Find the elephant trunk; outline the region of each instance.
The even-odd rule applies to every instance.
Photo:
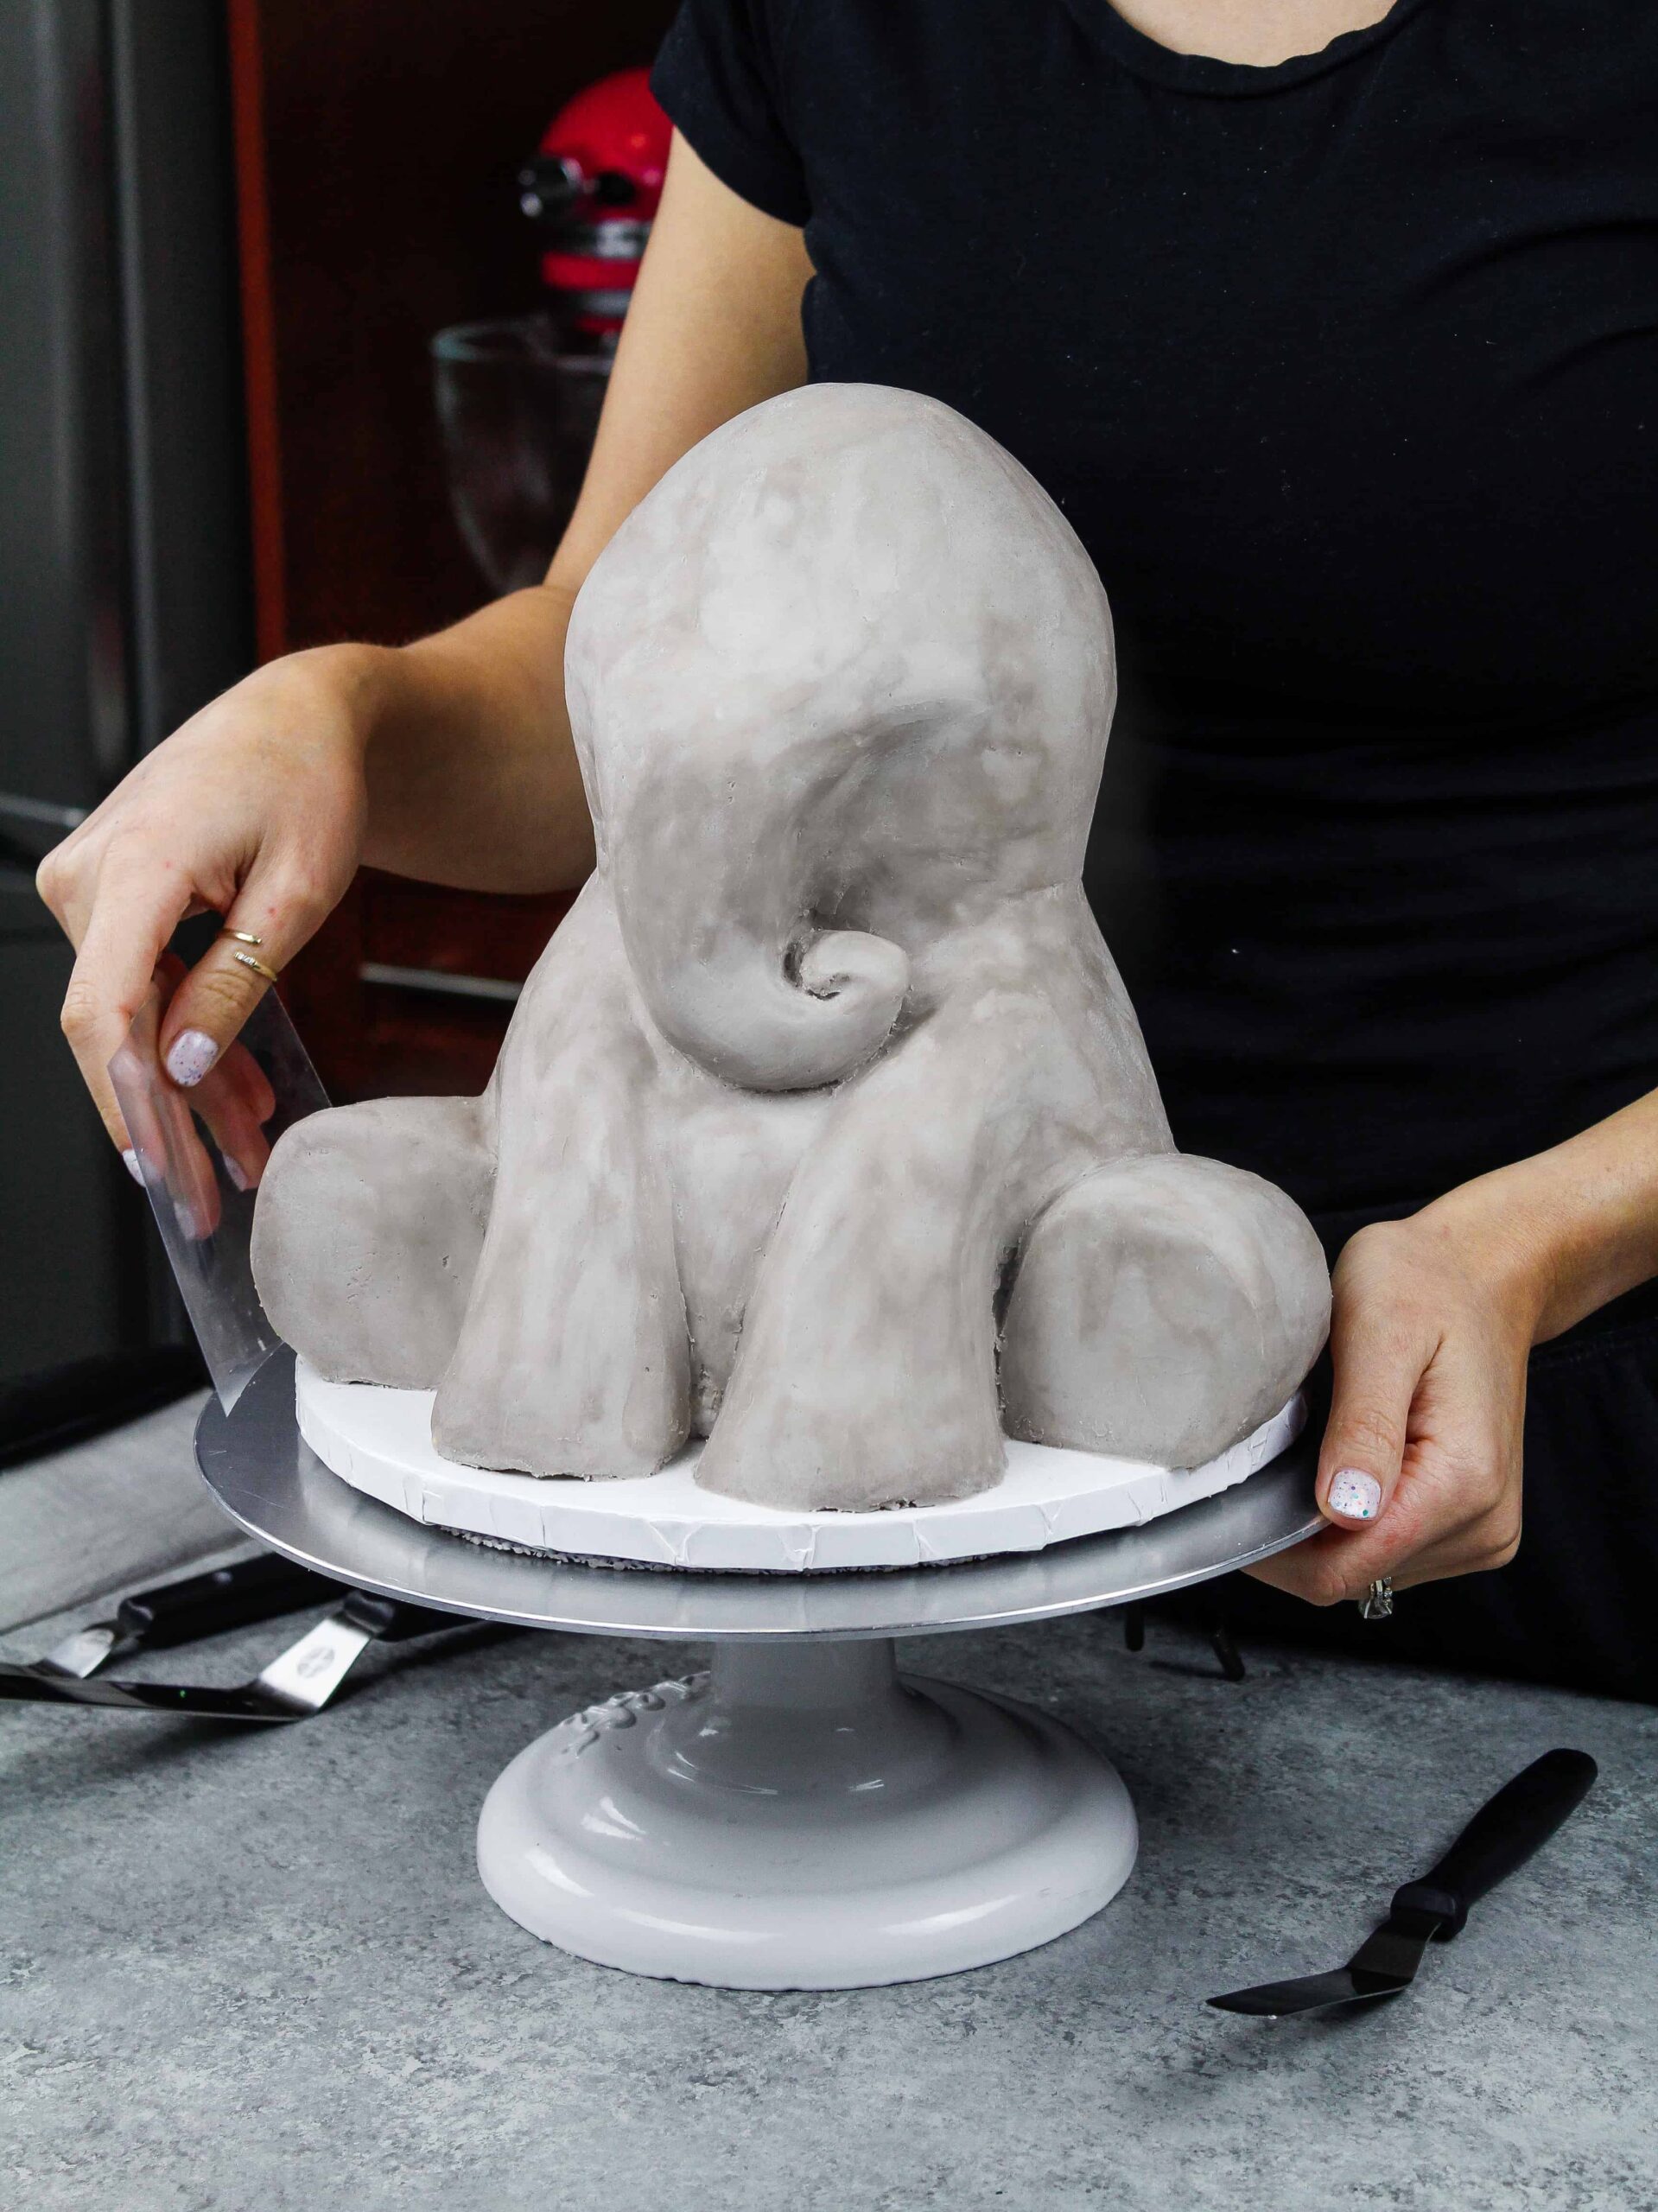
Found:
[[[909,958],[900,945],[867,932],[819,928],[811,918],[821,861],[840,842],[823,819],[831,790],[847,771],[844,760],[804,774],[802,760],[734,756],[726,773],[711,774],[706,755],[696,748],[651,761],[632,792],[611,845],[610,870],[620,926],[634,976],[652,1019],[676,1046],[721,1079],[747,1089],[778,1091],[832,1085],[877,1053],[898,1018],[909,986]]]

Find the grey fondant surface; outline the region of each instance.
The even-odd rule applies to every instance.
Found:
[[[473,1864],[475,1817],[493,1776],[533,1736],[593,1700],[705,1662],[706,1651],[584,1637],[473,1636],[369,1657],[369,1692],[317,1720],[266,1732],[43,1707],[0,1706],[0,2202],[31,2212],[1647,2212],[1658,2200],[1658,1939],[1654,1713],[1644,1707],[1245,1646],[1246,1681],[1224,1682],[1202,1641],[1153,1619],[1142,1655],[1127,1655],[1115,1616],[912,1644],[910,1665],[1026,1699],[1097,1729],[1135,1796],[1142,1856],[1123,1894],[1077,1932],[1020,1959],[946,1980],[860,1992],[762,1995],[650,1981],[584,1964],[538,1943],[490,1904]],[[1208,2012],[1208,1993],[1337,1961],[1489,1791],[1553,1744],[1581,1745],[1602,1763],[1598,1789],[1547,1851],[1476,1908],[1462,1938],[1432,1953],[1411,1995],[1352,2022],[1270,2024]],[[306,1625],[306,1616],[148,1662],[167,1679],[243,1680]],[[7,1650],[32,1656],[60,1630],[44,1623]]]
[[[818,385],[772,401],[717,430],[673,468],[619,531],[578,597],[566,660],[569,706],[598,837],[599,868],[527,985],[484,1100],[386,1102],[313,1117],[278,1145],[257,1207],[255,1271],[272,1320],[326,1377],[436,1388],[433,1440],[457,1461],[545,1475],[630,1477],[662,1466],[693,1430],[709,1437],[698,1479],[724,1493],[787,1507],[857,1509],[968,1496],[999,1477],[1003,1433],[1180,1466],[1211,1458],[1246,1434],[1301,1381],[1324,1336],[1329,1288],[1317,1240],[1289,1200],[1249,1175],[1176,1154],[1134,1014],[1081,891],[1080,873],[1115,692],[1106,596],[1077,539],[1036,483],[985,435],[938,403],[877,386]]]

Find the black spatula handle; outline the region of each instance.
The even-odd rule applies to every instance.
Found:
[[[1587,1795],[1598,1773],[1595,1761],[1582,1751],[1558,1748],[1545,1754],[1503,1786],[1477,1814],[1432,1870],[1420,1880],[1406,1885],[1394,1896],[1392,1910],[1400,1916],[1419,1913],[1439,1923],[1434,1932],[1443,1941],[1460,1932],[1471,1905],[1521,1866],[1553,1836]]]
[[[328,1601],[340,1595],[339,1585],[276,1555],[267,1554],[132,1595],[122,1602],[117,1616],[120,1629],[149,1649],[164,1649]]]

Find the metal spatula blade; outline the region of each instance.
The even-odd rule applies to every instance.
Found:
[[[1509,1783],[1479,1810],[1429,1875],[1397,1891],[1388,1916],[1345,1967],[1324,1974],[1259,1985],[1209,1999],[1215,2008],[1267,2018],[1312,2015],[1394,1995],[1409,1986],[1431,1940],[1451,1941],[1464,1925],[1470,1906],[1525,1862],[1556,1832],[1585,1796],[1598,1771],[1592,1758],[1579,1750],[1558,1749],[1544,1755]]]
[[[143,1651],[168,1649],[328,1600],[340,1593],[337,1583],[268,1553],[124,1598],[112,1618],[79,1628],[32,1665],[37,1674],[86,1679],[110,1663]]]
[[[247,1683],[226,1688],[165,1684],[55,1674],[37,1665],[0,1662],[0,1701],[47,1702],[242,1722],[286,1724],[312,1717],[328,1706],[365,1649],[374,1642],[397,1643],[467,1624],[464,1618],[356,1592]]]
[[[1346,1967],[1318,1975],[1264,1984],[1210,1999],[1208,2003],[1219,2009],[1270,2018],[1312,2013],[1395,1995],[1409,1985],[1439,1923],[1404,1925],[1403,1916],[1391,1916],[1370,1937]]]

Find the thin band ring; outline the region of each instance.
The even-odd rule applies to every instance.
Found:
[[[264,938],[259,935],[226,925],[221,929],[220,935],[231,938],[244,944],[257,948],[263,945]]]
[[[280,979],[279,973],[254,956],[239,950],[234,950],[232,956],[234,960],[258,975],[270,984],[276,984]]]

